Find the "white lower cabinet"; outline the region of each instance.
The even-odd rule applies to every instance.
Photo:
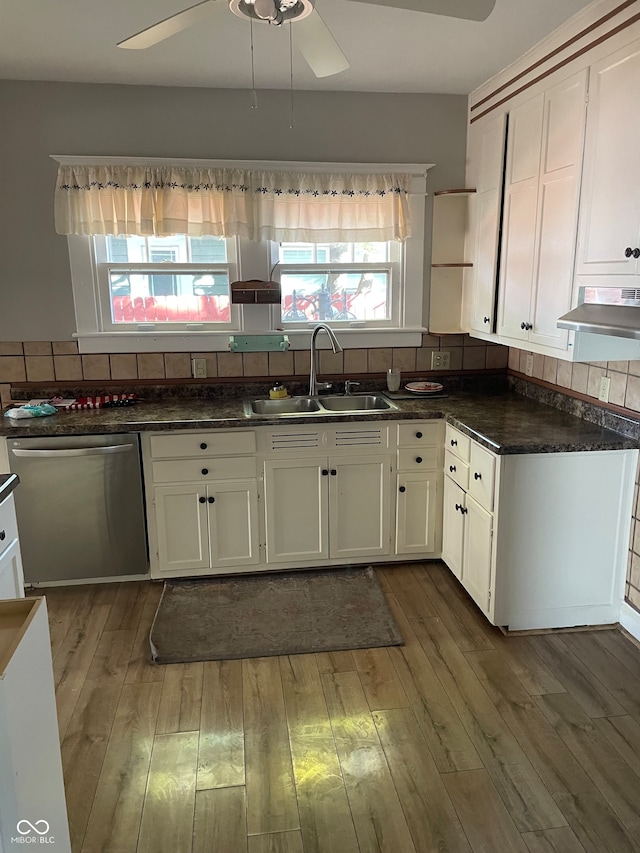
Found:
[[[147,516],[149,531],[151,576],[155,578],[230,573],[257,566],[260,561],[258,484],[256,475],[255,434],[253,430],[212,431],[206,432],[184,432],[143,435],[143,458],[147,498]]]
[[[617,623],[623,598],[635,473],[639,451],[629,450],[529,454],[498,456],[447,425],[444,497],[442,558],[492,624],[517,630]],[[469,482],[466,490],[453,478]]]
[[[268,459],[264,463],[266,550],[267,564],[330,559],[349,560],[353,558],[384,555],[390,553],[390,466],[388,457],[366,455],[347,459],[337,456],[294,459]]]
[[[443,535],[442,558],[456,577],[461,581],[463,572],[464,536],[464,519],[466,494],[449,476],[445,476],[444,487],[443,514]]]
[[[465,504],[464,523],[464,541],[463,548],[464,560],[462,578],[462,583],[471,596],[485,613],[490,612],[491,586],[491,567],[493,524],[493,515],[486,510],[467,493]]]
[[[491,566],[493,523],[493,516],[451,479],[447,475],[444,487],[444,530],[442,558],[485,614],[489,615],[491,594]]]
[[[9,494],[0,504],[0,600],[24,597],[24,581],[15,507],[13,495]]]
[[[412,421],[398,426],[395,554],[400,555],[415,555],[425,557],[439,553],[441,545],[442,467],[443,421],[422,422]]]
[[[233,571],[235,567],[253,565],[259,562],[258,537],[258,504],[256,481],[223,481],[206,485],[188,484],[156,487],[154,491],[155,511],[158,534],[158,569],[163,573],[188,570],[194,572]]]

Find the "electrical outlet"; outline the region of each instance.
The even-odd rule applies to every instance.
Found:
[[[533,361],[534,361],[532,353],[527,353],[526,358],[525,373],[528,377],[533,375]]]
[[[598,399],[603,402],[609,402],[610,381],[610,377],[602,376],[600,380],[600,386],[599,390]]]
[[[431,369],[438,370],[445,370],[450,369],[450,352],[434,351],[431,355]]]
[[[207,369],[206,358],[192,358],[192,374],[194,378],[207,378]]]

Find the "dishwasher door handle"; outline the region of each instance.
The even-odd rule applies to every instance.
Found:
[[[42,450],[34,449],[34,450],[11,448],[10,452],[16,456],[21,457],[55,458],[64,457],[78,457],[99,456],[117,453],[128,453],[134,448],[129,444],[127,445],[118,445],[104,446],[96,447]]]

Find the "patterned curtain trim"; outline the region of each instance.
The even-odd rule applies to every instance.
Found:
[[[150,166],[60,165],[58,173],[55,202],[56,231],[61,234],[166,236],[178,233],[193,236],[244,236],[254,239],[304,240],[308,242],[334,240],[349,241],[403,239],[410,235],[408,196],[411,176],[403,174],[341,174],[274,172],[192,167]]]

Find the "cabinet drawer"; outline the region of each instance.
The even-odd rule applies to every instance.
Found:
[[[399,450],[397,457],[397,467],[399,471],[422,470],[434,470],[438,468],[438,462],[439,452],[437,447],[421,447],[411,449]]]
[[[441,444],[442,426],[441,420],[434,420],[430,422],[423,422],[417,421],[398,424],[398,446],[402,448],[407,447],[421,447],[429,445],[437,445]]]
[[[445,461],[444,470],[445,474],[456,482],[460,487],[466,491],[468,487],[469,475],[469,466],[448,450],[445,453]]]
[[[470,451],[469,479],[468,492],[479,504],[489,511],[493,510],[496,457],[492,453],[473,442]]]
[[[203,457],[203,460],[171,460],[154,462],[152,466],[154,484],[185,482],[207,482],[216,480],[237,479],[256,479],[256,463],[254,457],[228,458],[224,457],[214,458]]]
[[[15,510],[13,495],[9,494],[0,505],[0,557],[18,537],[18,531]]]
[[[464,462],[468,462],[471,442],[470,438],[448,424],[447,423],[445,437],[445,450],[454,454]]]
[[[201,433],[157,434],[150,437],[151,456],[155,459],[164,459],[180,457],[192,457],[196,458],[219,455],[235,455],[256,452],[255,432],[251,431],[238,431],[226,432],[210,431]]]

